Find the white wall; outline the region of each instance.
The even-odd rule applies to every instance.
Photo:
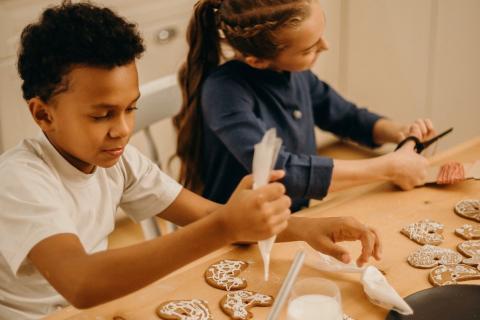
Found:
[[[322,55],[313,69],[317,74],[354,102],[402,122],[409,122],[418,117],[432,117],[438,129],[455,126],[454,133],[443,140],[442,147],[450,146],[480,134],[479,126],[480,40],[480,0],[320,0],[326,12],[327,20],[326,36],[330,44],[330,50]],[[117,11],[139,24],[147,45],[147,52],[138,65],[142,83],[176,71],[185,54],[184,32],[194,0],[178,0],[174,1],[158,0],[104,0],[99,2],[114,7]],[[26,105],[21,96],[20,84],[15,67],[15,55],[20,31],[29,22],[34,21],[45,6],[59,1],[43,0],[0,0],[0,152],[13,146],[24,137],[33,135],[38,131],[28,113]],[[160,43],[156,38],[160,30],[176,28],[177,36],[165,43]],[[174,141],[157,141],[171,152],[174,147]],[[156,128],[156,130],[167,130],[167,136],[172,134],[171,126],[166,129]],[[320,135],[320,141],[330,141],[326,135]],[[135,137],[133,142],[141,145],[141,137]]]

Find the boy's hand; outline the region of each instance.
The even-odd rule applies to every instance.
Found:
[[[276,181],[252,191],[253,179],[252,175],[248,175],[241,181],[227,203],[221,210],[221,215],[223,215],[224,223],[231,236],[232,242],[245,241],[256,241],[266,239],[283,231],[287,226],[290,214],[291,199],[285,195],[285,187]],[[285,175],[284,171],[273,171],[269,181],[274,181],[280,179]]]
[[[401,134],[402,135],[401,140],[405,139],[408,136],[415,136],[421,140],[419,141],[425,141],[435,136],[436,132],[430,119],[423,119],[419,118],[413,123],[409,125],[405,126]]]
[[[296,227],[299,231],[300,239],[305,241],[316,250],[329,255],[345,263],[349,263],[351,259],[350,255],[347,250],[335,243],[343,241],[354,241],[359,240],[362,244],[362,251],[356,262],[359,267],[368,262],[369,259],[372,255],[376,260],[380,260],[382,248],[378,234],[376,230],[361,223],[356,219],[352,217],[328,217],[326,218],[295,218],[295,223]]]
[[[390,166],[389,173],[390,181],[399,187],[404,190],[410,190],[417,186],[424,184],[427,176],[427,170],[429,163],[425,157],[415,152],[414,147],[414,142],[409,141],[397,151],[387,155],[390,159],[387,161]]]

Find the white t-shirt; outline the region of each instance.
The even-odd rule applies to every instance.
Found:
[[[0,319],[38,319],[50,313],[60,306],[69,305],[55,290],[37,270],[28,259],[27,255],[35,244],[52,235],[63,233],[71,233],[77,235],[87,252],[92,253],[107,249],[108,240],[107,236],[114,230],[116,208],[121,207],[131,219],[137,222],[153,216],[168,207],[178,195],[182,188],[177,182],[160,171],[158,167],[132,147],[128,146],[116,165],[110,168],[97,167],[94,173],[86,174],[78,170],[65,160],[43,134],[38,138],[25,140],[17,146],[0,156]]]

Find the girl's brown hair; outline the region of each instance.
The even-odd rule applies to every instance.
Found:
[[[283,28],[296,26],[307,18],[310,12],[310,0],[200,0],[194,7],[194,13],[189,23],[187,31],[187,40],[189,47],[187,58],[178,73],[178,78],[182,92],[182,104],[180,112],[172,119],[178,134],[176,155],[181,159],[180,180],[184,186],[196,192],[201,192],[203,186],[202,175],[203,162],[202,155],[203,123],[202,114],[200,106],[201,97],[201,87],[208,74],[219,65],[223,57],[220,43],[225,43],[244,56],[253,56],[258,58],[271,59],[276,57],[284,45],[278,38],[278,31]]]

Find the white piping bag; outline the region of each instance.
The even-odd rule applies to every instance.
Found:
[[[276,136],[276,132],[275,128],[270,128],[265,134],[261,141],[255,145],[252,167],[254,184],[253,185],[254,189],[264,186],[269,182],[270,173],[274,167],[282,142],[282,140]],[[275,243],[276,236],[272,236],[271,238],[259,241],[258,242],[259,249],[264,263],[264,275],[265,281],[268,281],[269,277],[270,252],[271,252],[274,241]]]

